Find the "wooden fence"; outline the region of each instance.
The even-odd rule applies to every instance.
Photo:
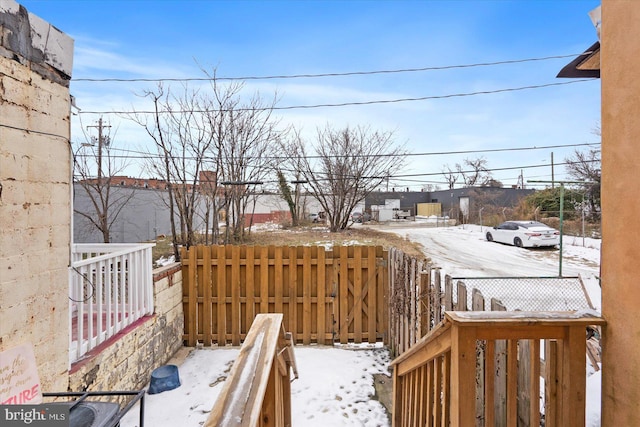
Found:
[[[183,338],[187,345],[192,346],[199,342],[205,345],[241,345],[257,313],[284,313],[284,328],[291,333],[295,343],[311,343],[328,344],[338,341],[342,343],[376,342],[387,338],[387,307],[385,291],[388,287],[387,254],[381,246],[336,246],[329,250],[321,246],[279,247],[273,246],[198,246],[182,250],[183,280],[183,304],[185,316],[185,333]]]
[[[441,270],[424,261],[419,261],[395,249],[389,249],[389,294],[388,298],[389,306],[389,347],[392,355],[398,355],[406,351],[443,320],[446,311],[486,311],[505,311],[502,303],[494,298],[490,300],[489,307],[485,307],[485,298],[477,289],[472,289],[471,308],[467,304],[468,291],[465,284],[461,282],[454,283],[449,276],[442,277]]]

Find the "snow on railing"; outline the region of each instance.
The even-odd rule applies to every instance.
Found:
[[[156,244],[72,244],[72,264],[69,270],[69,351],[70,363],[76,362],[92,349],[116,334],[132,323],[144,316],[153,313],[152,247]]]

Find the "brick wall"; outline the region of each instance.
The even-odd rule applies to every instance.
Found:
[[[182,275],[180,262],[154,270],[154,314],[140,320],[112,339],[90,352],[86,358],[74,364],[69,372],[69,390],[74,391],[127,390],[138,390],[148,384],[152,370],[163,365],[183,346],[184,319],[182,301]]]

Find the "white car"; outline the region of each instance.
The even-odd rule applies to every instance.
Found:
[[[491,242],[493,241],[506,244],[529,248],[534,247],[543,247],[559,245],[560,235],[559,231],[540,222],[534,221],[507,221],[495,227],[486,233],[486,239]]]

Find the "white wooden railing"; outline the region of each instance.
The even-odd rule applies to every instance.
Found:
[[[72,264],[69,270],[69,350],[70,364],[80,359],[88,352],[116,334],[132,323],[146,315],[153,313],[152,247],[156,244],[72,244]]]

